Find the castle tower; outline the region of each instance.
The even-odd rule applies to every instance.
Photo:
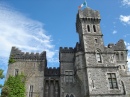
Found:
[[[122,62],[125,62],[126,58],[126,49],[124,43],[124,41],[120,40],[122,42],[117,46],[118,50],[116,49],[116,45],[112,45],[107,47],[104,46],[102,35],[103,37],[100,27],[100,20],[101,20],[99,12],[95,10],[93,10],[89,8],[85,8],[84,10],[79,10],[77,16],[76,25],[76,29],[79,35],[79,39],[80,51],[76,52],[76,55],[79,55],[74,58],[77,60],[79,56],[80,63],[78,64],[80,67],[80,69],[77,69],[77,75],[83,84],[82,89],[83,93],[83,97],[100,97],[101,95],[104,97],[123,97],[122,95],[126,94],[124,92],[125,89],[121,83],[120,78],[119,63],[121,62],[117,62],[116,57],[116,53],[114,52],[118,52],[125,51],[121,53],[125,55],[120,55],[120,57],[123,56],[125,60]],[[77,61],[75,62],[76,64],[74,65],[77,65]],[[125,65],[127,63],[121,63]],[[80,54],[77,53],[81,52],[80,53]]]
[[[43,91],[44,87],[43,89],[44,79],[44,68],[45,68],[47,64],[46,59],[46,53],[44,50],[41,54],[37,53],[36,54],[27,52],[25,53],[18,49],[19,48],[13,47],[12,47],[9,60],[8,69],[6,77],[6,79],[10,76],[8,75],[14,76],[18,76],[16,75],[23,73],[26,78],[25,83],[26,93],[26,97],[43,97]]]
[[[13,46],[10,54],[8,70],[7,74],[6,79],[10,76],[9,75],[15,76],[21,73],[25,74],[26,78],[25,86],[26,88],[26,97],[129,97],[130,91],[130,72],[128,72],[127,57],[127,50],[124,42],[121,38],[116,44],[111,43],[107,45],[109,46],[104,46],[103,40],[103,36],[100,27],[100,22],[101,20],[99,12],[95,10],[93,10],[89,8],[86,8],[82,10],[79,10],[77,15],[76,22],[76,29],[78,33],[79,37],[79,42],[77,42],[75,47],[60,47],[59,52],[59,61],[60,67],[56,68],[48,68],[47,66],[46,53],[44,50],[41,54],[37,53],[36,54],[27,52],[25,53]]]

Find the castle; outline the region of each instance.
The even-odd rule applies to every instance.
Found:
[[[8,68],[7,77],[7,79],[9,75],[14,75],[14,76],[22,72],[27,76],[26,83],[26,97],[130,97],[130,74],[128,70],[127,59],[127,50],[123,40],[120,40],[115,44],[112,43],[107,46],[104,46],[103,35],[100,28],[100,22],[101,20],[99,12],[90,8],[86,8],[82,10],[79,10],[77,15],[76,22],[76,30],[79,36],[79,42],[77,42],[75,47],[74,48],[70,47],[69,48],[65,47],[60,47],[59,52],[59,60],[60,66],[57,68],[48,68],[47,65],[46,53],[45,51],[40,54],[39,53],[33,54],[35,53],[25,53],[21,51],[17,48],[13,46],[10,54],[10,58],[14,59],[15,63],[9,64]]]

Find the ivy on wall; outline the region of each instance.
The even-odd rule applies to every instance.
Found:
[[[2,89],[1,97],[25,97],[25,77],[22,73],[21,75],[13,76],[9,76],[9,77],[5,83],[3,88]]]
[[[12,57],[14,56],[11,56],[8,62],[10,64],[15,63],[17,61]]]

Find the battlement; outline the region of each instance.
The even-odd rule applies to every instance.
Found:
[[[23,52],[17,48],[16,47],[12,47],[10,55],[10,57],[13,57],[13,59],[28,59],[37,60],[41,60],[46,59],[46,51],[44,51],[41,53],[36,53],[30,52],[32,53],[27,52]]]
[[[47,66],[45,69],[45,74],[43,75],[48,76],[60,76],[60,68],[58,67],[59,68],[53,67],[54,68],[50,67],[48,68]]]
[[[63,47],[65,48],[61,47],[60,48],[60,52],[63,53],[74,53],[75,51],[75,49],[71,47]]]
[[[100,16],[99,11],[95,10],[92,10],[92,9],[88,7],[83,10],[79,10],[78,14],[79,18],[83,18],[92,19],[96,19],[100,20],[101,19]]]
[[[115,50],[127,50],[123,39],[121,39],[115,44],[114,49]]]
[[[112,43],[108,44],[108,48],[113,48],[113,50],[127,50],[125,45],[124,40],[121,39],[115,44]]]

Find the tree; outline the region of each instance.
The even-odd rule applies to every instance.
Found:
[[[3,79],[4,77],[3,72],[4,72],[1,68],[0,71],[0,79]],[[0,83],[0,88],[2,88],[2,85]]]
[[[21,74],[22,75],[13,76],[9,76],[9,77],[5,83],[3,88],[2,89],[1,97],[25,97],[25,76]]]

